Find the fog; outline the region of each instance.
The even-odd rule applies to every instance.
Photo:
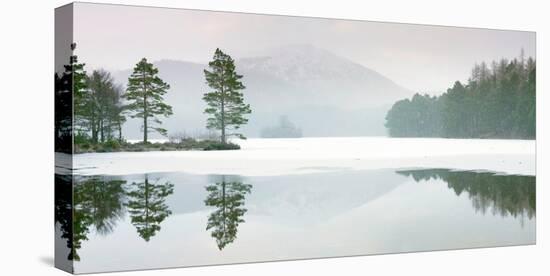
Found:
[[[286,116],[307,136],[374,136],[385,135],[384,118],[387,111],[396,100],[411,96],[416,92],[438,94],[445,92],[456,80],[467,81],[474,63],[517,57],[523,48],[526,56],[535,56],[535,33],[531,32],[481,29],[331,19],[216,12],[174,9],[76,3],[74,36],[78,46],[76,53],[88,72],[101,68],[111,71],[117,82],[124,86],[131,69],[142,57],[146,57],[159,68],[161,77],[172,86],[165,99],[174,109],[174,115],[165,120],[164,126],[172,133],[204,130],[205,119],[202,95],[208,90],[202,72],[217,47],[235,58],[238,73],[244,75],[245,99],[252,107],[249,124],[242,129],[249,137],[259,137],[262,129],[273,127],[281,116]],[[129,120],[124,127],[125,136],[129,139],[140,138],[139,121]]]
[[[211,57],[216,47],[222,48],[236,58],[261,55],[271,49],[290,44],[311,44],[375,70],[402,86],[415,91],[443,91],[456,80],[466,80],[474,63],[518,56],[522,47],[527,56],[535,56],[535,32],[495,30],[346,20],[215,12],[174,9],[76,3],[75,18],[75,40],[79,42],[78,54],[90,67],[122,70],[132,67],[143,55],[152,60],[170,59],[206,63]]]

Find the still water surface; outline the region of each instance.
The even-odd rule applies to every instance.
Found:
[[[535,244],[535,177],[440,169],[417,170],[389,170],[349,171],[277,176],[248,177],[233,175],[194,175],[182,173],[159,173],[119,176],[98,176],[76,177],[74,187],[74,251],[67,250],[67,256],[75,260],[74,267],[76,273],[281,260],[480,247]],[[62,234],[66,226],[62,221],[57,223],[58,232]]]

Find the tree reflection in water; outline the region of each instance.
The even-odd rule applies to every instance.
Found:
[[[151,237],[155,236],[157,232],[161,229],[160,224],[172,213],[165,201],[166,197],[172,194],[174,185],[170,182],[160,183],[157,181],[154,183],[150,183],[148,175],[146,174],[143,182],[133,182],[128,189],[127,195],[128,201],[126,205],[131,219],[131,223],[135,226],[140,237],[142,237],[145,241],[149,241]]]
[[[418,170],[397,171],[399,174],[410,176],[417,182],[424,180],[436,179],[440,179],[446,182],[449,189],[453,190],[457,196],[461,195],[463,192],[467,192],[474,208],[484,214],[491,208],[493,215],[520,217],[522,218],[526,216],[530,219],[536,216],[536,178],[532,176],[508,175],[500,175],[489,172],[457,171],[453,171],[446,169],[422,169]]]
[[[143,182],[135,182],[126,186],[126,181],[105,176],[76,177],[73,190],[74,215],[71,215],[72,210],[70,193],[71,181],[63,179],[63,176],[56,175],[56,187],[58,195],[56,199],[56,222],[60,224],[61,237],[67,241],[67,247],[71,250],[67,260],[79,261],[80,257],[77,252],[82,247],[82,242],[87,240],[91,230],[100,235],[109,235],[114,229],[118,221],[122,219],[127,211],[130,216],[131,222],[137,229],[138,235],[148,242],[160,229],[160,223],[172,213],[165,203],[165,198],[173,192],[173,184],[166,182],[162,184],[151,183],[145,174]]]
[[[124,216],[124,200],[125,194],[124,185],[126,181],[102,176],[95,176],[93,177],[85,177],[75,183],[73,192],[74,198],[74,228],[72,252],[68,259],[81,260],[76,251],[81,248],[81,243],[88,239],[88,235],[91,230],[95,230],[98,235],[106,235],[112,232],[117,222]]]
[[[70,249],[68,259],[77,261],[81,259],[77,252],[92,233],[106,235],[112,232],[118,224],[128,215],[129,221],[136,229],[138,235],[147,242],[161,230],[161,223],[172,213],[165,199],[174,193],[174,185],[168,181],[150,180],[149,175],[144,175],[142,179],[128,182],[120,178],[106,176],[74,177],[74,185],[71,177],[56,175],[56,206],[55,210],[58,235],[63,243]],[[536,217],[536,193],[535,176],[499,175],[487,172],[455,171],[443,169],[399,170],[398,174],[412,177],[417,182],[432,180],[446,181],[448,188],[458,196],[467,195],[475,210],[484,214],[491,212],[495,215],[518,217],[522,220],[526,218],[530,219]],[[217,176],[205,187],[207,194],[203,204],[214,209],[208,216],[206,229],[215,241],[219,250],[223,250],[226,246],[236,240],[239,225],[245,222],[244,217],[247,211],[245,207],[245,197],[251,193],[252,185],[243,183],[237,176]]]
[[[239,181],[226,181],[226,177],[222,176],[220,181],[210,185],[206,186],[208,195],[204,202],[208,206],[217,208],[209,215],[206,230],[213,229],[211,235],[216,241],[219,250],[221,250],[228,244],[232,243],[236,238],[239,223],[244,223],[243,215],[248,211],[244,206],[245,194],[250,193],[252,185],[243,183]]]

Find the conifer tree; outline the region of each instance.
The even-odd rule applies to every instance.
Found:
[[[242,134],[234,132],[227,132],[239,129],[241,125],[246,124],[249,120],[243,116],[251,113],[250,105],[244,103],[243,95],[241,91],[246,88],[241,81],[242,75],[237,74],[235,70],[234,60],[228,55],[224,53],[219,49],[216,49],[213,59],[209,64],[210,70],[204,70],[206,82],[212,90],[204,94],[203,99],[208,105],[204,112],[211,116],[207,120],[207,128],[219,130],[221,133],[220,137],[221,143],[226,144],[228,136],[236,136],[242,139],[246,139]]]
[[[70,73],[72,76],[73,90],[74,112],[75,119],[77,130],[81,130],[79,127],[83,124],[82,122],[86,120],[85,118],[87,110],[85,97],[86,97],[87,84],[86,80],[87,74],[84,68],[86,63],[79,63],[78,56],[73,54],[70,59],[70,65],[65,65],[65,71]],[[70,46],[73,53],[76,49],[77,45],[76,43],[72,43]]]
[[[142,128],[144,133],[143,140],[144,144],[148,142],[148,135],[149,131],[155,131],[163,135],[167,134],[167,130],[157,126],[162,123],[158,117],[159,115],[167,117],[173,114],[172,107],[164,102],[163,96],[171,86],[158,77],[158,69],[154,67],[152,63],[148,63],[146,58],[143,58],[134,68],[131,76],[129,77],[125,97],[130,102],[127,106],[127,110],[132,113],[129,115],[133,118],[143,118],[143,124]],[[154,123],[157,125],[150,125]]]

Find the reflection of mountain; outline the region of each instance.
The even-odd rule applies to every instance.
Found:
[[[251,215],[264,215],[271,216],[273,221],[290,225],[304,225],[320,223],[343,214],[377,199],[390,192],[404,182],[404,178],[395,174],[388,170],[377,170],[375,171],[351,171],[332,173],[319,173],[299,175],[292,175],[281,177],[258,177],[251,181],[255,188],[247,203]]]
[[[385,113],[394,101],[410,95],[409,91],[397,85],[377,72],[321,49],[306,45],[293,45],[274,50],[261,57],[236,59],[237,71],[244,76],[243,81],[246,87],[245,98],[251,104],[253,111],[249,123],[244,130],[249,136],[257,137],[262,128],[273,124],[282,115],[286,115],[304,130],[304,136],[382,135],[385,131],[383,125]],[[182,61],[164,60],[154,63],[159,69],[160,77],[172,86],[165,98],[173,106],[175,115],[165,121],[166,128],[175,132],[184,130],[191,131],[204,128],[205,117],[202,113],[204,106],[202,96],[208,89],[204,80],[203,71],[206,65]],[[137,130],[140,122],[131,120],[125,126],[127,135],[131,138],[139,137]],[[126,84],[130,69],[114,74],[115,79],[122,84]],[[327,119],[331,127],[327,128]]]
[[[387,170],[378,170],[376,171],[351,171],[331,173],[317,173],[298,175],[273,176],[240,178],[235,176],[226,176],[226,182],[240,181],[254,185],[254,189],[246,198],[246,207],[249,215],[270,216],[272,220],[282,224],[295,225],[314,224],[337,216],[374,200],[391,191],[405,181],[404,177]],[[169,178],[171,182],[175,183],[175,194],[166,201],[175,214],[183,214],[207,210],[202,200],[208,196],[203,187],[217,181],[219,177],[214,180],[210,177],[179,174],[167,174],[162,176]]]
[[[534,217],[536,213],[536,178],[532,176],[508,175],[498,175],[494,173],[486,172],[456,171],[452,171],[445,169],[428,169],[424,170],[398,171],[398,173],[403,175],[412,176],[415,181],[434,179],[441,179],[447,183],[449,189],[453,190],[457,196],[465,192],[472,202],[472,206],[477,210],[485,214],[488,210],[492,210],[493,214],[499,214],[504,217],[510,215],[514,217],[526,215],[530,219]]]

